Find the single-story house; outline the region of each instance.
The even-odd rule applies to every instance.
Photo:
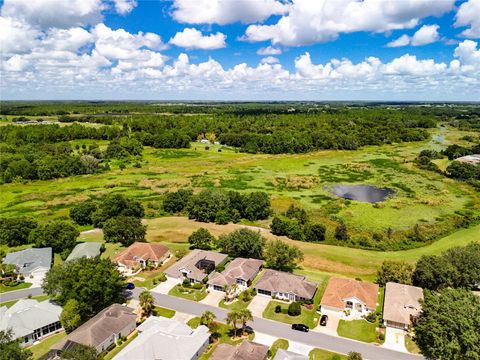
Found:
[[[186,278],[190,280],[190,282],[203,282],[205,279],[217,266],[222,265],[227,261],[228,255],[216,252],[197,249],[195,249],[167,269],[165,272],[166,276],[176,279],[182,279]]]
[[[273,360],[309,360],[308,356],[296,353],[282,349],[278,349],[276,354]]]
[[[208,346],[210,334],[208,328],[202,325],[194,329],[181,322],[162,317],[151,316],[137,328],[138,336],[133,340],[112,359],[117,360],[130,360],[134,359],[151,360],[162,360],[166,359],[185,360],[194,360],[198,359]]]
[[[90,258],[94,258],[99,255],[100,255],[101,249],[102,244],[99,242],[86,242],[77,244],[65,261],[69,261],[77,259],[84,257]]]
[[[94,347],[99,354],[110,346],[118,341],[121,337],[128,336],[136,327],[136,320],[137,316],[131,308],[118,304],[113,304],[103,310],[69,334],[59,342],[52,346],[47,358],[53,358],[64,350],[70,349],[79,344]]]
[[[385,289],[385,296],[383,310],[383,317],[385,326],[407,330],[410,325],[416,321],[421,311],[421,307],[420,300],[423,300],[423,288],[391,282],[387,282]]]
[[[50,270],[52,263],[53,256],[51,247],[47,247],[45,248],[30,248],[14,252],[7,253],[3,263],[15,265],[19,274],[23,275],[28,282],[28,278],[32,278],[40,280],[44,278],[45,274]]]
[[[317,289],[317,284],[309,281],[304,276],[296,275],[290,273],[267,269],[256,284],[254,288],[259,295],[269,296],[284,300],[293,301],[303,301],[312,300]]]
[[[139,268],[143,268],[149,265],[157,267],[163,264],[171,255],[169,249],[164,245],[155,243],[139,242],[135,242],[117,255],[114,260],[121,271],[128,272]]]
[[[55,304],[47,300],[41,302],[31,299],[21,299],[9,308],[3,305],[0,309],[0,330],[4,331],[8,329],[12,330],[13,339],[20,339],[22,346],[31,345],[36,341],[61,329],[60,316],[62,310],[61,306]]]
[[[240,345],[236,346],[224,343],[218,345],[215,350],[211,355],[210,360],[266,360],[269,348],[270,347],[247,340],[241,343]]]
[[[379,287],[377,284],[350,279],[340,278],[331,278],[326,288],[321,301],[321,311],[331,311],[339,313],[349,311],[351,317],[360,317],[376,310]]]
[[[210,289],[218,291],[225,291],[225,286],[230,286],[235,283],[241,288],[247,288],[263,266],[263,261],[256,259],[236,258],[226,266],[226,267],[221,273],[217,272],[210,274],[209,279],[207,283]]]

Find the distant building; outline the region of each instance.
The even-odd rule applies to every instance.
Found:
[[[210,336],[208,328],[202,324],[194,330],[184,323],[167,318],[150,316],[145,322],[137,327],[138,336],[133,340],[112,359],[117,360],[131,360],[135,359],[150,360],[196,360],[204,352],[208,345]]]
[[[263,266],[263,261],[256,259],[236,258],[226,266],[226,267],[221,273],[215,272],[211,274],[207,283],[210,289],[218,291],[225,291],[225,286],[230,286],[235,283],[242,288],[247,288]]]
[[[128,336],[136,327],[136,320],[137,316],[131,308],[118,304],[113,304],[103,310],[69,334],[59,342],[52,347],[46,358],[52,359],[62,352],[78,345],[93,346],[96,350],[98,354],[104,351],[110,346],[118,341],[121,337]]]
[[[0,309],[0,330],[4,331],[8,329],[12,329],[13,338],[20,339],[23,346],[31,345],[36,341],[61,329],[60,316],[63,308],[47,300],[41,302],[31,299],[21,299],[9,308],[3,305]]]
[[[390,282],[386,284],[385,291],[385,297],[383,311],[384,324],[387,326],[407,330],[410,324],[415,322],[421,311],[421,307],[420,300],[423,300],[423,288]]]
[[[213,353],[210,358],[210,360],[266,360],[269,348],[268,346],[267,346],[250,341],[243,341],[240,345],[236,346],[224,343],[218,345]]]
[[[3,263],[8,264],[12,264],[16,266],[18,273],[28,278],[28,277],[36,279],[40,281],[50,269],[52,264],[52,248],[49,247],[45,248],[30,248],[19,251],[7,253]]]
[[[455,161],[460,161],[458,162],[466,163],[474,165],[480,164],[480,154],[474,154],[472,155],[468,155],[458,158],[455,159]]]
[[[93,258],[101,254],[100,253],[100,252],[102,244],[98,242],[87,242],[83,243],[77,244],[65,261],[69,261],[77,259],[82,258],[82,257]]]
[[[313,282],[307,281],[305,277],[275,270],[267,269],[255,285],[255,289],[259,295],[269,296],[284,300],[293,301],[299,301],[312,300],[317,289],[317,284]]]
[[[326,288],[321,301],[321,308],[322,312],[326,311],[330,311],[342,313],[346,311],[350,312],[350,317],[355,318],[360,317],[376,310],[379,287],[377,284],[350,279],[340,278],[331,278]]]
[[[155,243],[139,242],[135,242],[116,256],[114,260],[122,272],[129,272],[134,271],[139,268],[143,268],[149,265],[157,267],[163,264],[171,255],[169,249],[164,245]]]
[[[221,253],[210,251],[195,249],[171,266],[164,273],[169,277],[177,279],[182,279],[186,278],[190,280],[190,282],[203,282],[208,275],[218,266],[223,264],[227,261],[228,255]]]

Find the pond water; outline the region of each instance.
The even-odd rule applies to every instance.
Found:
[[[340,184],[338,185],[334,185],[328,188],[329,191],[336,196],[345,199],[371,203],[377,203],[383,201],[390,195],[394,194],[394,190],[390,188],[379,188],[374,186],[368,185],[346,185]]]

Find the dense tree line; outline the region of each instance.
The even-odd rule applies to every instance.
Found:
[[[323,224],[315,223],[310,222],[306,211],[291,204],[284,214],[275,216],[272,221],[271,228],[272,234],[280,236],[286,236],[294,240],[306,241],[313,242],[325,240],[325,233],[326,229]]]
[[[241,219],[254,220],[267,219],[271,212],[269,195],[264,192],[253,192],[248,194],[244,194],[234,191],[227,191],[220,189],[207,189],[197,194],[193,194],[192,190],[186,190],[182,189],[176,192],[167,193],[164,198],[163,207],[165,211],[175,213],[186,212],[189,218],[204,222],[214,222],[218,224],[226,224],[229,222],[237,222]]]

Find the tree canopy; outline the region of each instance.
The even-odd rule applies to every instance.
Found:
[[[104,222],[103,227],[104,238],[106,242],[116,242],[120,243],[125,246],[128,246],[137,241],[141,242],[145,240],[146,226],[142,225],[140,218],[129,216],[118,216],[109,219]]]
[[[299,248],[295,246],[291,246],[284,242],[280,240],[273,240],[275,241],[270,241],[266,244],[264,252],[264,257],[267,267],[278,270],[285,271],[292,271],[296,266],[299,262],[303,260],[303,254]]]
[[[228,234],[222,234],[218,239],[217,243],[222,251],[233,257],[240,257],[262,259],[263,257],[263,251],[266,240],[260,233],[246,228],[240,228]]]
[[[394,282],[408,285],[412,285],[412,276],[414,269],[412,265],[402,261],[389,261],[387,260],[383,262],[381,267],[377,273],[376,283],[383,287],[388,282]]]
[[[28,217],[16,217],[14,218],[0,218],[0,245],[7,245],[11,247],[23,245],[29,243],[29,235],[32,230],[36,228],[38,224],[35,220]]]
[[[207,229],[203,228],[199,228],[199,229],[195,231],[188,237],[188,241],[192,249],[193,248],[201,249],[205,250],[209,250],[215,240],[215,238]]]
[[[36,247],[52,247],[53,252],[60,254],[63,259],[67,257],[76,245],[76,240],[80,233],[76,227],[71,223],[66,221],[56,220],[39,226],[32,231],[29,236],[29,241],[35,244]]]

